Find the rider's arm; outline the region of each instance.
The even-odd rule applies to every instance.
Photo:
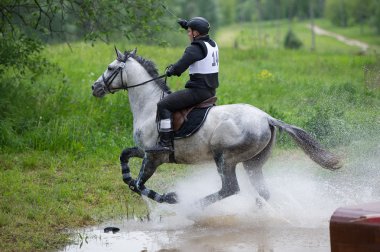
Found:
[[[206,57],[207,53],[207,47],[202,43],[194,43],[194,41],[191,45],[186,48],[184,53],[180,60],[177,61],[171,68],[170,72],[174,75],[179,76],[192,64],[197,61],[201,60]]]

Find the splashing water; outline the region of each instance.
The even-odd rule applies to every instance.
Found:
[[[341,170],[332,172],[318,167],[301,152],[293,151],[272,158],[264,167],[264,177],[272,197],[267,203],[261,198],[262,208],[256,202],[260,197],[250,183],[241,166],[236,169],[241,192],[214,204],[201,211],[197,204],[198,200],[207,195],[216,192],[221,186],[220,178],[214,166],[193,167],[194,172],[183,180],[178,182],[173,190],[177,192],[181,201],[178,205],[156,204],[147,200],[150,209],[152,222],[123,221],[115,224],[122,229],[118,234],[103,234],[103,229],[107,224],[85,231],[90,241],[82,246],[74,245],[67,247],[64,251],[229,251],[257,251],[261,252],[272,251],[300,251],[325,252],[330,251],[328,223],[332,213],[339,207],[370,202],[380,201],[380,188],[378,182],[380,175],[380,147],[378,143],[361,145],[358,143],[350,147],[345,161],[346,165]]]

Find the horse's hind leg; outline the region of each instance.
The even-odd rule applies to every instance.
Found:
[[[250,160],[244,162],[243,165],[249,177],[251,183],[257,191],[260,196],[267,200],[270,198],[270,194],[265,182],[262,171],[263,162],[255,157]]]
[[[265,148],[258,154],[252,158],[248,160],[243,162],[243,164],[244,168],[248,175],[251,183],[255,188],[261,197],[262,197],[266,200],[270,199],[270,194],[268,189],[267,188],[263,175],[262,168],[264,164],[268,159],[271,153],[271,150],[273,146],[273,144],[275,140],[275,132],[273,127],[271,127],[272,135],[272,136],[269,142]]]
[[[217,169],[222,181],[222,188],[217,192],[209,195],[204,198],[200,201],[202,207],[205,207],[209,205],[239,192],[240,190],[237,179],[236,174],[236,163],[230,164],[224,159],[224,154],[218,154],[214,157],[217,167]]]

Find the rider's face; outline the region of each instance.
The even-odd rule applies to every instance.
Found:
[[[200,35],[198,31],[194,30],[192,30],[189,26],[188,31],[188,36],[190,41],[192,42],[194,39],[196,37]]]

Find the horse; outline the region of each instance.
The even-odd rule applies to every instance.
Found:
[[[248,104],[240,104],[218,105],[211,108],[203,125],[195,134],[189,137],[174,140],[174,152],[172,156],[166,153],[148,153],[143,150],[155,145],[158,138],[158,131],[156,123],[156,114],[157,104],[163,96],[169,94],[170,90],[163,79],[164,75],[159,76],[157,68],[153,62],[137,55],[137,48],[132,51],[121,52],[115,47],[116,59],[108,65],[107,69],[92,85],[92,95],[99,98],[114,92],[127,89],[130,107],[133,115],[133,131],[134,147],[124,149],[120,156],[120,161],[123,181],[127,184],[132,191],[149,198],[160,203],[174,204],[180,202],[175,192],[160,194],[146,187],[145,184],[160,165],[165,163],[196,164],[211,162],[215,163],[222,182],[220,190],[201,199],[199,203],[204,207],[230,196],[238,193],[240,189],[236,175],[236,166],[241,162],[251,183],[261,197],[268,201],[270,194],[263,177],[262,167],[269,157],[276,139],[276,128],[289,134],[296,143],[311,159],[322,167],[331,170],[335,170],[341,167],[340,158],[322,147],[309,133],[302,129],[274,118],[260,109]],[[131,157],[142,158],[141,168],[136,179],[132,178],[128,162]]]

